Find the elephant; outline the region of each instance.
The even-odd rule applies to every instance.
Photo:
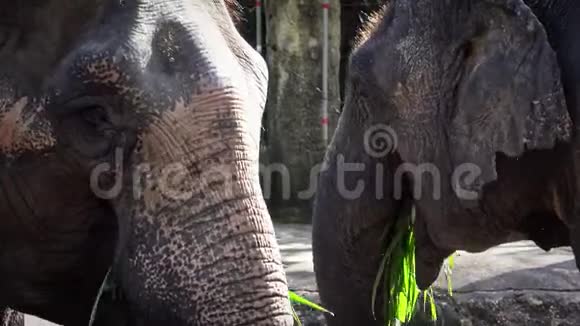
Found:
[[[1,309],[0,307],[0,326],[24,326],[25,324],[24,319],[24,315],[18,312],[8,309]]]
[[[129,325],[293,325],[287,284],[272,222],[259,186],[258,163],[260,124],[265,104],[268,74],[264,59],[239,35],[235,25],[236,5],[232,0],[29,0],[1,2],[0,13],[0,305],[65,326],[88,325],[100,289],[107,275],[119,287],[127,303]]]
[[[319,179],[313,214],[313,245],[314,267],[322,304],[336,315],[328,318],[329,325],[384,325],[384,315],[373,316],[371,305],[373,285],[389,236],[388,232],[399,218],[414,211],[415,259],[415,278],[420,289],[427,289],[436,280],[445,259],[456,250],[480,252],[500,244],[520,240],[531,240],[544,250],[571,245],[578,265],[580,250],[579,215],[579,185],[580,175],[578,127],[580,84],[580,44],[577,40],[580,24],[573,18],[580,14],[580,2],[561,0],[544,1],[534,0],[390,0],[362,29],[349,61],[346,96],[339,122],[327,151]],[[379,297],[377,307],[386,298]]]

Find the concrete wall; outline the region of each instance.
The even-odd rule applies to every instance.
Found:
[[[265,141],[267,148],[263,162],[267,165],[283,165],[289,174],[290,184],[282,184],[281,178],[273,178],[270,205],[275,208],[299,207],[305,216],[309,216],[310,198],[305,194],[299,196],[300,192],[311,187],[312,169],[322,161],[326,146],[322,138],[320,113],[322,102],[321,90],[322,72],[322,2],[309,0],[276,0],[266,1],[267,41],[267,59],[270,71],[270,84],[265,122],[266,136]],[[331,137],[340,109],[339,78],[340,58],[340,0],[332,0],[329,13],[330,38],[329,97],[329,137]],[[287,194],[283,186],[289,187],[290,191],[289,197]]]

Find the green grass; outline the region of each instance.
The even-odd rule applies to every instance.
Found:
[[[419,297],[423,295],[423,308],[434,322],[437,318],[437,310],[432,287],[425,291],[420,291],[415,280],[416,270],[415,262],[414,209],[397,218],[395,225],[387,230],[384,238],[390,241],[386,245],[386,249],[374,282],[372,294],[372,312],[376,319],[376,300],[380,290],[385,298],[383,310],[387,326],[393,326],[409,322],[415,314]],[[454,263],[453,255],[447,260],[444,271],[447,277],[449,294],[452,295],[451,273]]]
[[[295,324],[300,326],[302,325],[300,320],[294,309],[293,305],[295,304],[304,305],[309,307],[314,310],[329,314],[333,316],[334,316],[334,314],[326,309],[302,297],[291,291],[289,291],[289,298],[291,303],[292,313],[294,318]]]
[[[372,296],[372,312],[376,319],[376,305],[377,297],[380,290],[385,298],[383,310],[387,326],[395,326],[410,322],[416,312],[419,298],[423,298],[423,309],[433,321],[437,321],[437,309],[435,301],[433,287],[421,292],[416,283],[415,246],[414,228],[415,214],[414,208],[397,217],[395,225],[386,230],[383,238],[389,241],[386,245],[386,249],[373,285]],[[330,311],[297,295],[297,294],[289,290],[289,298],[292,305],[297,304],[305,305],[315,310],[333,315]],[[454,255],[451,255],[446,261],[443,269],[446,277],[449,295],[452,296],[452,285],[451,278],[454,265]],[[292,306],[292,310],[296,325],[301,325],[301,323]]]

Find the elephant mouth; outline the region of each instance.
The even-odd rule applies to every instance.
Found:
[[[396,217],[400,218],[409,215],[412,207],[414,212],[413,225],[415,236],[416,281],[419,287],[425,289],[435,282],[446,259],[457,250],[477,253],[502,244],[519,241],[533,241],[537,247],[547,252],[554,248],[572,245],[576,259],[580,253],[574,221],[574,198],[567,178],[555,177],[551,171],[565,171],[569,168],[551,164],[544,172],[536,172],[534,180],[527,178],[534,173],[532,167],[538,164],[545,152],[535,152],[516,158],[510,158],[502,154],[496,158],[498,175],[496,180],[484,184],[477,200],[470,202],[463,201],[453,192],[445,193],[439,198],[415,198],[411,191],[406,191]]]
[[[432,239],[428,231],[425,217],[417,208],[417,204],[409,197],[404,198],[406,199],[401,200],[399,208],[396,212],[394,225],[408,224],[411,227],[405,227],[401,229],[395,229],[394,232],[407,232],[399,237],[402,239],[408,239],[408,234],[412,230],[415,242],[414,244],[415,252],[406,254],[413,254],[415,259],[415,279],[418,287],[422,290],[428,289],[436,280],[446,258],[453,254],[454,250],[441,248],[436,245]],[[398,238],[396,234],[390,233],[393,235],[390,239]]]

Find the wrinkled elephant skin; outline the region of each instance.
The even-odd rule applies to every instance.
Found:
[[[455,250],[478,252],[506,242],[529,239],[545,250],[571,244],[580,259],[580,238],[578,219],[580,165],[577,161],[577,121],[580,104],[577,98],[580,87],[580,44],[577,40],[580,27],[575,15],[580,13],[580,5],[574,1],[472,0],[428,1],[392,0],[373,18],[362,32],[350,60],[345,105],[320,177],[314,212],[313,246],[315,269],[322,302],[337,315],[329,320],[329,325],[385,325],[380,316],[373,317],[371,311],[372,287],[386,241],[383,235],[397,217],[415,207],[416,279],[421,289],[430,286],[439,274],[444,259]],[[358,186],[360,191],[350,197]]]
[[[272,224],[259,187],[258,164],[260,126],[268,78],[264,61],[241,37],[233,24],[230,0],[85,0],[73,1],[10,1],[0,4],[0,186],[0,304],[68,326],[88,324],[93,303],[107,271],[112,266],[112,277],[122,290],[133,325],[292,325],[286,282]]]

